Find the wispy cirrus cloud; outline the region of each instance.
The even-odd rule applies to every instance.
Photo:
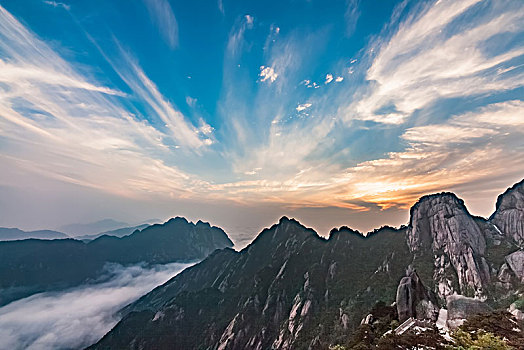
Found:
[[[238,20],[236,24],[232,29],[228,39],[227,46],[227,54],[234,57],[242,50],[242,46],[244,42],[244,35],[245,31],[253,28],[254,18],[248,14],[243,16]]]
[[[66,10],[70,10],[70,5],[66,4],[67,3],[53,1],[49,1],[45,0],[47,1],[42,1],[46,4],[55,7],[55,8],[60,7]]]
[[[346,0],[346,10],[344,14],[344,18],[346,22],[346,36],[351,36],[354,32],[356,28],[359,17],[360,17],[359,2],[358,0]]]
[[[155,25],[166,42],[171,49],[175,49],[178,45],[179,41],[179,30],[176,18],[171,6],[167,0],[144,0],[146,6],[151,20]]]
[[[95,79],[83,76],[44,43],[36,37],[4,9],[0,7],[0,52],[2,56],[0,63],[0,82],[2,91],[0,95],[0,135],[5,146],[17,151],[2,154],[2,162],[8,169],[19,169],[53,179],[124,196],[135,196],[153,192],[176,193],[181,196],[192,192],[192,187],[201,181],[167,163],[178,158],[176,146],[181,146],[191,151],[208,145],[209,133],[204,135],[195,127],[162,96],[155,84],[151,82],[136,62],[126,55],[127,69],[120,72],[121,76],[128,84],[136,98],[142,99],[152,109],[149,119],[133,114],[120,91],[97,84]],[[5,186],[13,179],[6,171],[1,181]],[[149,121],[158,120],[163,124],[155,126]]]
[[[522,32],[521,22],[524,17],[524,9],[514,2],[504,2],[494,3],[483,13],[465,23],[461,18],[467,15],[468,11],[478,11],[475,7],[481,1],[440,1],[432,4],[418,14],[413,14],[410,19],[400,24],[399,29],[387,40],[379,40],[370,49],[377,52],[374,57],[365,77],[371,82],[370,91],[354,103],[348,106],[345,114],[348,119],[370,120],[381,123],[392,124],[403,123],[416,111],[427,107],[440,99],[471,96],[509,90],[522,86],[524,80],[522,72],[509,75],[499,74],[499,69],[511,66],[511,61],[524,55],[524,48],[520,46],[490,52],[490,40],[502,35],[516,35]]]

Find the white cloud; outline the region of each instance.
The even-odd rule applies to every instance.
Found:
[[[122,78],[139,97],[148,104],[155,113],[164,123],[170,131],[173,138],[178,142],[192,148],[197,149],[203,145],[197,134],[197,130],[185,117],[182,113],[175,109],[172,105],[160,92],[154,82],[149,79],[141,68],[129,55],[122,51],[122,55],[127,60],[127,66],[131,69],[128,71],[123,71],[116,67],[115,68],[119,73]]]
[[[336,81],[338,83],[343,81],[345,79],[341,76],[339,76],[335,79],[335,83]]]
[[[212,127],[202,119],[200,121],[200,125],[199,130],[205,135],[209,135],[213,132],[214,128]]]
[[[126,55],[125,62],[114,65],[131,89],[133,97],[143,101],[151,108],[148,120],[168,125],[164,131],[130,112],[121,92],[100,84],[77,73],[74,68],[30,32],[4,9],[0,6],[0,49],[3,59],[0,63],[0,82],[5,88],[0,96],[0,134],[6,147],[17,150],[16,154],[1,151],[2,164],[18,171],[32,174],[124,196],[141,196],[149,193],[190,193],[199,182],[196,178],[166,164],[166,160],[174,156],[169,152],[171,143],[176,142],[188,150],[196,150],[210,143],[199,137],[198,129],[186,120],[162,95],[137,64]],[[5,185],[17,185],[13,177],[3,172],[0,176],[0,184]]]
[[[272,83],[273,81],[274,83],[278,76],[278,75],[274,70],[272,67],[267,66],[261,66],[260,69],[259,77],[261,78],[260,81],[263,82],[267,80],[268,80]]]
[[[108,266],[110,278],[104,282],[84,285],[66,291],[42,293],[10,303],[0,309],[0,337],[2,341],[2,348],[9,349],[51,349],[84,348],[96,342],[112,328],[119,320],[118,312],[121,308],[137,299],[157,286],[162,284],[192,264],[180,264],[176,263],[148,268],[138,265],[125,268],[116,264]]]
[[[480,15],[470,21],[467,26],[448,29],[452,22],[479,2],[478,0],[460,1],[443,1],[430,5],[421,15],[403,23],[390,39],[379,44],[377,54],[367,72],[367,79],[372,83],[370,91],[365,97],[349,107],[347,117],[380,122],[389,121],[383,115],[377,112],[381,108],[394,106],[398,115],[403,115],[405,120],[414,112],[430,105],[438,99],[469,96],[513,89],[523,85],[524,74],[518,73],[508,76],[496,74],[501,65],[508,65],[512,59],[524,55],[524,48],[518,47],[493,55],[488,55],[485,49],[486,41],[502,33],[514,34],[523,30],[520,24],[524,18],[524,9],[511,2],[506,5],[495,3],[488,17]]]
[[[333,82],[333,75],[331,74],[327,74],[325,80],[325,84],[329,84],[332,80]]]
[[[150,16],[151,20],[156,26],[170,48],[173,49],[178,46],[178,24],[170,4],[167,0],[144,0]]]
[[[61,7],[66,10],[70,10],[70,5],[65,4],[65,3],[53,1],[49,1],[45,0],[47,1],[42,1],[46,4],[55,7]]]
[[[223,16],[225,13],[223,2],[223,0],[218,0],[217,4],[218,6],[219,11],[222,13]]]
[[[245,15],[234,25],[231,31],[228,39],[227,48],[227,52],[233,57],[237,56],[240,52],[244,42],[244,35],[245,31],[253,28],[253,21],[254,21],[253,17],[249,15]]]
[[[186,101],[187,105],[191,107],[195,107],[196,103],[197,103],[197,99],[195,98],[189,97],[191,96],[186,96]]]
[[[346,22],[346,36],[350,37],[354,32],[359,18],[360,16],[360,12],[358,8],[359,4],[359,0],[346,0],[346,10],[344,14],[344,18]]]
[[[297,111],[300,112],[312,106],[312,104],[310,103],[306,103],[302,104],[299,104],[296,108]]]

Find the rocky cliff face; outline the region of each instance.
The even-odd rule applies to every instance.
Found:
[[[479,297],[485,295],[485,289],[490,281],[490,274],[488,265],[484,256],[486,249],[486,241],[483,233],[464,205],[463,201],[459,199],[452,193],[443,193],[423,197],[411,208],[411,219],[407,234],[408,244],[412,252],[419,258],[428,254],[434,265],[432,278],[436,286],[436,291],[442,300],[453,293],[470,294]]]
[[[496,205],[496,210],[489,220],[504,234],[512,238],[516,244],[517,244],[524,249],[524,179],[510,188],[498,197]]]

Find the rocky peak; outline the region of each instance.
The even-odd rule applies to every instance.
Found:
[[[408,243],[412,251],[416,251],[422,248],[433,248],[434,251],[442,249],[457,253],[470,246],[475,254],[484,254],[486,243],[483,234],[466,208],[463,201],[457,197],[452,193],[441,193],[422,197],[411,209],[410,223],[408,229]]]
[[[256,244],[257,246],[268,245],[267,248],[271,247],[272,251],[273,250],[283,243],[285,246],[294,245],[302,242],[306,239],[313,236],[314,237],[320,238],[313,229],[305,227],[301,223],[294,219],[283,216],[276,225],[275,224],[269,228],[264,229],[253,241],[247,248],[252,248]]]
[[[462,200],[452,193],[441,193],[422,197],[410,210],[411,216],[407,233],[408,245],[415,256],[427,254],[432,251],[435,268],[433,277],[439,290],[439,295],[442,299],[454,292],[466,293],[470,292],[476,296],[483,296],[484,288],[489,281],[489,268],[484,258],[486,247],[486,241],[484,235],[472,216],[468,212]],[[459,291],[453,290],[450,279],[451,266],[458,280]]]
[[[490,218],[490,221],[505,235],[512,238],[519,246],[524,247],[524,179],[510,188],[506,190],[503,194],[499,195],[496,204],[496,209]]]

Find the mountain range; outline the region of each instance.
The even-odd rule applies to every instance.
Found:
[[[88,242],[71,239],[47,240],[28,239],[28,240],[0,242],[0,305],[39,292],[63,289],[103,278],[106,264],[113,263],[128,265],[141,263],[150,265],[201,260],[218,248],[231,247],[233,244],[223,230],[201,221],[196,223],[188,222],[185,218],[176,217],[162,224],[151,225],[141,230],[135,230],[132,234],[122,237],[109,236],[105,235]]]
[[[238,252],[229,248],[215,251],[205,259],[121,310],[122,320],[91,349],[257,349],[327,349],[336,344],[354,348],[373,348],[371,336],[380,323],[374,320],[387,319],[387,327],[403,324],[394,331],[399,334],[418,322],[427,322],[429,329],[437,324],[453,330],[472,314],[522,304],[524,287],[524,179],[498,197],[495,212],[487,219],[471,215],[460,198],[448,192],[424,196],[411,208],[409,224],[399,228],[383,227],[365,235],[347,227],[332,230],[328,238],[321,237],[295,220],[284,217],[276,224],[262,231],[250,245]],[[519,335],[511,326],[508,331]]]
[[[112,219],[105,219],[90,223],[76,223],[72,224],[64,225],[58,228],[59,231],[64,232],[72,236],[89,235],[131,226],[133,226],[129,224],[124,222],[117,221]]]
[[[145,223],[135,226],[118,228],[113,230],[105,231],[100,233],[85,235],[77,236],[73,237],[78,240],[89,241],[105,235],[108,236],[123,237],[129,235],[138,230],[142,230],[151,225]]]

